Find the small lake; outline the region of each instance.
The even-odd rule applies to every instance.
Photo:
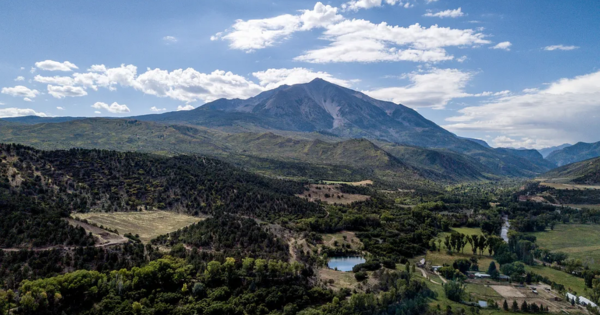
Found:
[[[364,263],[367,261],[362,257],[357,257],[359,256],[355,257],[333,257],[329,259],[328,263],[328,267],[332,269],[336,269],[340,271],[351,271],[354,266],[358,264]]]

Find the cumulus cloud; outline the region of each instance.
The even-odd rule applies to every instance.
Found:
[[[282,85],[290,85],[309,82],[317,78],[323,79],[332,83],[347,87],[351,85],[351,81],[335,78],[329,73],[320,71],[316,72],[305,68],[297,68],[287,69],[269,69],[265,71],[254,72],[252,75],[258,79],[261,86],[267,90],[273,89]]]
[[[164,42],[169,44],[170,43],[175,43],[179,40],[176,37],[172,36],[164,36],[162,39]]]
[[[44,61],[37,62],[36,61],[35,66],[39,69],[47,71],[58,71],[69,72],[79,68],[74,64],[68,61],[61,62],[50,60],[46,60]]]
[[[460,7],[457,9],[452,9],[441,11],[434,13],[430,10],[422,16],[429,17],[450,18],[454,18],[461,17],[465,15],[462,11]]]
[[[18,76],[14,81],[23,81],[26,79],[22,76]]]
[[[59,106],[55,108],[57,108],[57,110],[64,110],[64,108]]]
[[[491,49],[499,49],[503,50],[510,51],[510,48],[512,45],[513,44],[508,41],[503,41],[505,42],[501,42],[496,45],[492,47],[489,48]]]
[[[465,87],[474,74],[469,72],[464,72],[457,69],[434,69],[424,72],[413,72],[405,75],[404,78],[408,79],[411,83],[405,86],[381,88],[362,92],[374,98],[390,101],[414,108],[428,107],[438,109],[444,108],[451,99],[475,96],[488,96],[483,94],[475,95],[464,92]]]
[[[420,62],[436,62],[453,59],[453,56],[447,54],[443,47],[458,46],[462,47],[473,46],[490,43],[483,34],[470,29],[462,30],[436,26],[424,27],[417,23],[408,27],[392,26],[384,22],[377,25],[365,20],[347,20],[328,27],[322,38],[331,42],[327,47],[308,51],[294,60],[316,63],[345,62],[409,61]]]
[[[344,18],[337,14],[337,8],[317,2],[312,10],[303,10],[301,14],[296,15],[286,14],[270,18],[261,19],[243,20],[237,20],[228,30],[218,33],[211,37],[211,40],[225,40],[229,42],[229,47],[233,49],[243,50],[247,52],[251,52],[257,49],[261,49],[272,46],[277,43],[289,38],[294,32],[301,31],[306,31],[318,27],[325,27]]]
[[[150,108],[150,111],[155,112],[159,112],[166,111],[166,108],[158,108],[155,106],[154,106]]]
[[[39,75],[34,76],[34,81],[46,84],[65,85],[72,85],[74,81],[73,78],[64,76],[59,76],[47,77]]]
[[[123,105],[116,103],[118,102],[113,102],[110,106],[106,103],[102,102],[97,102],[90,107],[97,109],[102,109],[111,113],[128,113],[131,111],[130,110],[126,105],[122,104]],[[100,112],[95,112],[98,113]]]
[[[531,139],[536,142],[527,146],[536,148],[568,142],[579,141],[598,141],[597,135],[600,131],[598,123],[600,116],[600,71],[571,78],[564,78],[549,84],[545,89],[529,89],[521,94],[509,95],[478,106],[471,106],[459,110],[459,115],[445,119],[450,123],[444,127],[453,131],[476,131],[497,132],[507,137],[520,141]]]
[[[16,117],[27,116],[35,116],[45,117],[49,116],[42,112],[38,112],[32,109],[16,108],[2,108],[4,109],[0,109],[0,118]]]
[[[376,7],[380,7],[382,6],[384,2],[391,5],[394,5],[399,2],[402,4],[402,2],[397,0],[384,0],[386,1],[378,0],[353,0],[341,5],[343,10],[357,11],[361,9],[368,9]]]
[[[560,50],[567,51],[574,50],[579,48],[578,46],[574,46],[556,45],[551,45],[543,48],[544,50],[549,51]]]
[[[87,95],[87,92],[82,87],[74,86],[61,86],[49,85],[47,86],[48,92],[49,94],[56,98],[61,99],[67,97],[81,97]]]
[[[186,111],[193,110],[194,108],[194,106],[187,104],[189,105],[180,105],[177,107],[177,111]]]
[[[24,86],[18,85],[19,86],[11,87],[4,87],[0,92],[0,93],[9,95],[15,97],[20,97],[27,98],[31,99],[36,97],[39,93],[40,92],[34,89],[30,89]]]

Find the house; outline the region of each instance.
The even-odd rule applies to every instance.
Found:
[[[475,273],[474,277],[475,275],[475,277],[481,279],[486,278],[490,278],[492,277],[488,274],[480,273]]]
[[[432,266],[431,268],[433,272],[437,272],[438,270],[439,269],[443,267],[444,266]]]
[[[574,295],[570,293],[566,293],[566,297],[569,302],[573,300],[576,301],[577,299],[578,298]]]
[[[421,267],[425,266],[426,262],[426,261],[425,259],[421,259],[417,264],[417,266]]]

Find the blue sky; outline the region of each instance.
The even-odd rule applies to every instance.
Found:
[[[600,1],[512,0],[493,1],[407,0],[347,0],[322,2],[308,1],[104,1],[100,2],[50,1],[4,1],[0,8],[0,117],[34,114],[52,116],[128,116],[193,108],[218,98],[245,98],[282,84],[302,83],[318,77],[364,92],[374,97],[410,106],[426,117],[459,135],[483,139],[495,146],[531,147],[538,148],[565,143],[600,141]]]

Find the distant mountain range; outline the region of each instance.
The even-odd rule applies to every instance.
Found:
[[[543,157],[546,158],[552,153],[556,151],[558,151],[571,146],[573,145],[566,143],[561,145],[540,149],[538,150]]]
[[[534,176],[555,167],[534,150],[494,149],[481,140],[461,138],[426,119],[414,110],[399,104],[377,100],[366,95],[316,78],[310,83],[279,87],[248,99],[220,99],[193,110],[132,117],[125,119],[87,119],[76,117],[45,118],[41,117],[23,117],[0,120],[0,141],[22,143],[41,148],[57,148],[78,147],[144,151],[165,154],[193,153],[220,156],[237,164],[263,171],[283,170],[277,163],[292,163],[295,175],[318,176],[301,163],[315,165],[321,178],[331,175],[368,173],[391,180],[401,174],[415,178],[455,181],[498,178],[504,176]]]
[[[582,161],[600,156],[600,142],[593,143],[589,143],[579,142],[574,145],[566,147],[562,149],[553,152],[548,155],[547,160],[552,162],[558,166],[561,166],[577,162]]]

